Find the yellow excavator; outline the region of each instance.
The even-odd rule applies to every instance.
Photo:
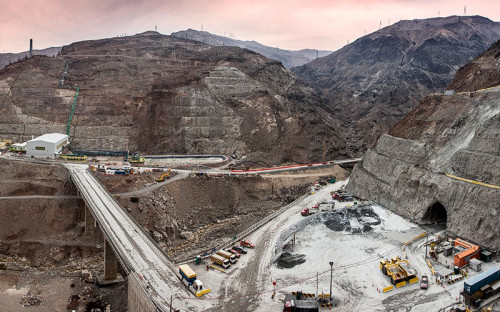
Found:
[[[156,182],[161,182],[165,181],[165,180],[170,178],[171,169],[169,169],[168,172],[165,173],[160,176],[160,177],[156,179]]]

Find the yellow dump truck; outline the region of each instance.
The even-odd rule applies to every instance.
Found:
[[[217,254],[212,254],[214,255],[211,255],[210,259],[213,263],[217,264],[225,269],[229,268],[230,266],[229,260]]]
[[[380,261],[379,267],[382,271],[384,275],[388,275],[390,277],[392,285],[395,285],[401,282],[409,280],[416,277],[417,272],[414,268],[410,266],[409,262],[407,260],[403,260],[399,257],[393,257],[390,261],[386,259]]]
[[[216,252],[216,254],[221,256],[225,258],[231,262],[233,264],[237,262],[237,259],[235,255],[229,252],[222,250],[220,250]]]

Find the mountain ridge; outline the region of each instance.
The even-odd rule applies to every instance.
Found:
[[[345,139],[350,142],[353,153],[362,153],[366,146],[372,145],[380,134],[388,131],[390,127],[412,110],[423,97],[431,93],[443,90],[452,79],[457,70],[489,47],[492,43],[500,38],[500,24],[479,16],[466,17],[452,16],[452,17],[405,21],[401,21],[375,32],[362,37],[327,56],[318,59],[299,67],[291,68],[295,74],[317,90],[325,104],[337,118],[343,120],[347,135]]]
[[[332,52],[332,51],[309,49],[302,49],[297,51],[280,49],[266,46],[254,40],[245,41],[213,34],[205,31],[199,31],[191,29],[175,32],[170,35],[197,41],[216,46],[236,46],[254,51],[265,56],[279,61],[287,68],[289,68],[302,65],[318,57],[326,56]]]

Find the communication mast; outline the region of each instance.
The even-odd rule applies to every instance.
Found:
[[[464,12],[463,14],[465,17],[466,13],[466,6],[464,6]]]

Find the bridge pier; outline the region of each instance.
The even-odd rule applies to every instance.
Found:
[[[104,279],[107,280],[113,280],[117,279],[118,269],[118,264],[116,256],[112,248],[107,239],[105,239],[104,250]]]
[[[90,210],[86,204],[85,205],[85,236],[91,236],[95,234],[96,225],[96,221]]]

